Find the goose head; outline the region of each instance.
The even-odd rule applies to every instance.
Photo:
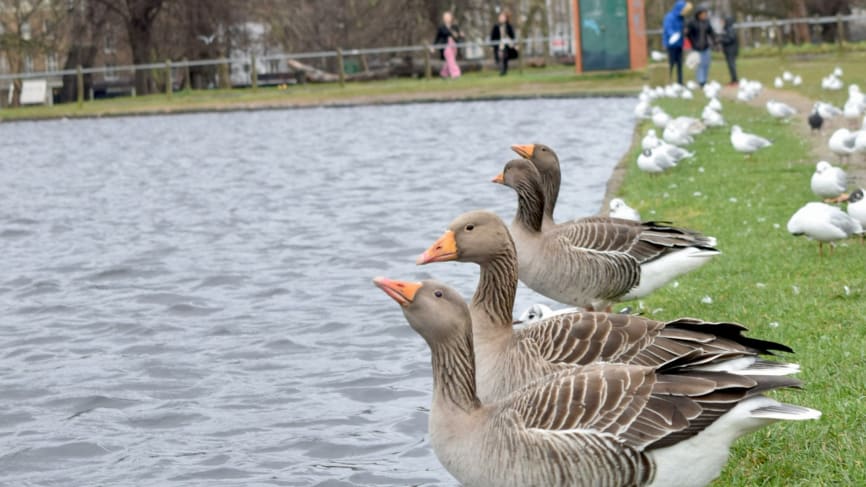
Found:
[[[552,173],[554,170],[558,174],[560,170],[560,165],[557,154],[548,146],[536,143],[536,144],[519,145],[517,144],[511,146],[512,150],[524,159],[531,161],[542,175]]]
[[[514,245],[507,227],[503,221],[494,213],[487,211],[480,210],[462,214],[453,220],[443,235],[418,257],[416,264],[421,265],[433,262],[455,261],[483,264],[499,255],[513,250]]]
[[[613,211],[617,210],[626,206],[625,201],[620,198],[615,198],[610,201],[609,206],[610,210]]]
[[[831,167],[830,163],[822,160],[823,161],[819,161],[816,165],[816,173],[822,173],[825,171],[829,170]]]
[[[399,304],[410,326],[430,344],[445,342],[450,336],[462,336],[471,326],[471,319],[468,306],[460,294],[452,288],[436,280],[427,280],[416,282],[394,280],[383,277],[378,277],[373,280],[374,284]]]
[[[734,125],[731,130],[732,134],[734,134],[741,133],[742,131],[741,127],[738,125]]]
[[[849,194],[847,198],[843,199],[850,204],[856,203],[863,200],[866,193],[863,188],[859,188]]]

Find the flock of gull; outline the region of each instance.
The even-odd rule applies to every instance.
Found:
[[[686,116],[672,117],[661,108],[651,104],[658,98],[694,99],[698,86],[691,81],[685,86],[675,84],[653,88],[645,86],[633,113],[640,119],[650,120],[654,127],[648,129],[641,142],[642,150],[637,159],[638,168],[651,174],[658,174],[675,167],[680,160],[695,156],[687,147],[694,142],[694,138],[709,128],[726,126],[720,97],[721,85],[713,80],[701,89],[708,100],[699,118]],[[866,223],[866,203],[863,188],[857,188],[849,194],[847,176],[844,170],[823,160],[818,162],[811,180],[811,189],[822,201],[809,202],[793,214],[787,225],[788,231],[794,236],[803,235],[819,242],[819,253],[823,256],[823,244],[860,235],[863,240]],[[838,127],[830,136],[827,142],[829,150],[838,156],[841,161],[849,161],[853,154],[866,154],[866,97],[857,84],[851,83],[848,87],[848,98],[842,109],[822,101],[815,103],[807,121],[813,131],[821,132],[825,121],[841,118],[847,126]],[[758,135],[744,132],[739,125],[732,125],[729,139],[734,150],[749,157],[754,153],[772,145],[771,141]],[[767,112],[773,119],[788,122],[799,113],[795,108],[785,103],[771,99],[765,103]],[[752,101],[764,90],[760,81],[741,79],[735,99],[742,102]],[[821,81],[824,90],[840,90],[844,87],[842,69],[837,67]],[[800,87],[803,78],[786,70],[781,76],[775,78],[774,86],[781,89],[786,83]],[[845,212],[836,205],[847,202]],[[662,130],[662,138],[658,137],[657,130]],[[616,204],[627,206],[623,201]]]
[[[719,254],[715,238],[664,222],[641,221],[640,215],[619,198],[610,202],[610,213],[557,222],[552,219],[561,183],[560,160],[552,148],[542,144],[511,146],[520,157],[507,162],[493,181],[516,192],[518,207],[510,227],[493,212],[478,210],[458,215],[443,234],[416,260],[419,265],[453,261],[478,265],[480,272],[476,291],[468,304],[456,290],[437,280],[414,282],[377,277],[373,283],[399,304],[408,323],[427,343],[432,355],[433,395],[429,421],[430,443],[441,464],[464,486],[705,486],[721,473],[734,440],[775,421],[818,419],[818,410],[777,401],[764,394],[769,391],[802,386],[792,376],[800,366],[780,360],[776,354],[793,351],[785,345],[748,336],[744,326],[731,322],[710,322],[692,318],[658,321],[639,315],[609,312],[612,303],[646,296],[684,274],[696,270]],[[692,154],[679,145],[704,129],[700,120],[670,117],[657,125],[664,133],[643,141],[649,160],[638,165],[666,170]],[[555,311],[537,304],[513,320],[518,279],[541,295],[573,307]],[[684,96],[689,87],[667,87],[658,96]],[[649,107],[646,114],[655,121],[664,113]],[[711,96],[712,111],[722,113],[718,97]]]

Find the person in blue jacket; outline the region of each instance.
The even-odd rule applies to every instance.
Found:
[[[692,4],[684,0],[677,0],[670,11],[665,16],[663,22],[663,45],[666,49],[668,53],[669,67],[669,80],[675,66],[677,71],[677,82],[683,85],[682,72],[684,29],[684,16],[688,15],[692,8]]]

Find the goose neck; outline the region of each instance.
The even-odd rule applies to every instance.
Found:
[[[471,328],[464,335],[452,337],[448,342],[431,345],[434,386],[434,402],[459,409],[467,414],[481,407],[481,403],[476,394],[475,361]]]
[[[516,253],[512,244],[505,251],[482,264],[479,282],[472,303],[474,309],[481,313],[473,313],[473,323],[483,332],[490,328],[512,332],[512,315],[518,278]]]

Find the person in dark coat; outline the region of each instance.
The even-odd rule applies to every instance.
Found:
[[[683,84],[682,73],[684,30],[684,16],[689,14],[692,8],[691,3],[684,0],[677,0],[671,9],[665,16],[663,20],[663,35],[662,44],[668,53],[669,67],[669,80],[675,67],[676,68],[677,78],[677,82],[681,85]]]
[[[696,75],[698,83],[702,87],[707,83],[711,59],[711,49],[716,43],[715,34],[709,20],[709,15],[708,10],[704,7],[700,7],[696,9],[694,19],[688,25],[686,31],[686,35],[692,45],[692,49],[700,54],[700,61],[698,65]]]
[[[516,50],[513,46],[516,35],[510,22],[510,13],[507,11],[503,11],[499,14],[497,24],[493,26],[490,36],[490,41],[497,43],[493,45],[493,51],[495,60],[500,69],[500,75],[507,74],[509,60],[517,54]]]
[[[736,59],[738,55],[739,45],[738,38],[734,26],[734,17],[728,16],[724,20],[724,28],[720,41],[725,57],[730,76],[730,85],[738,85],[738,80],[736,68]]]

